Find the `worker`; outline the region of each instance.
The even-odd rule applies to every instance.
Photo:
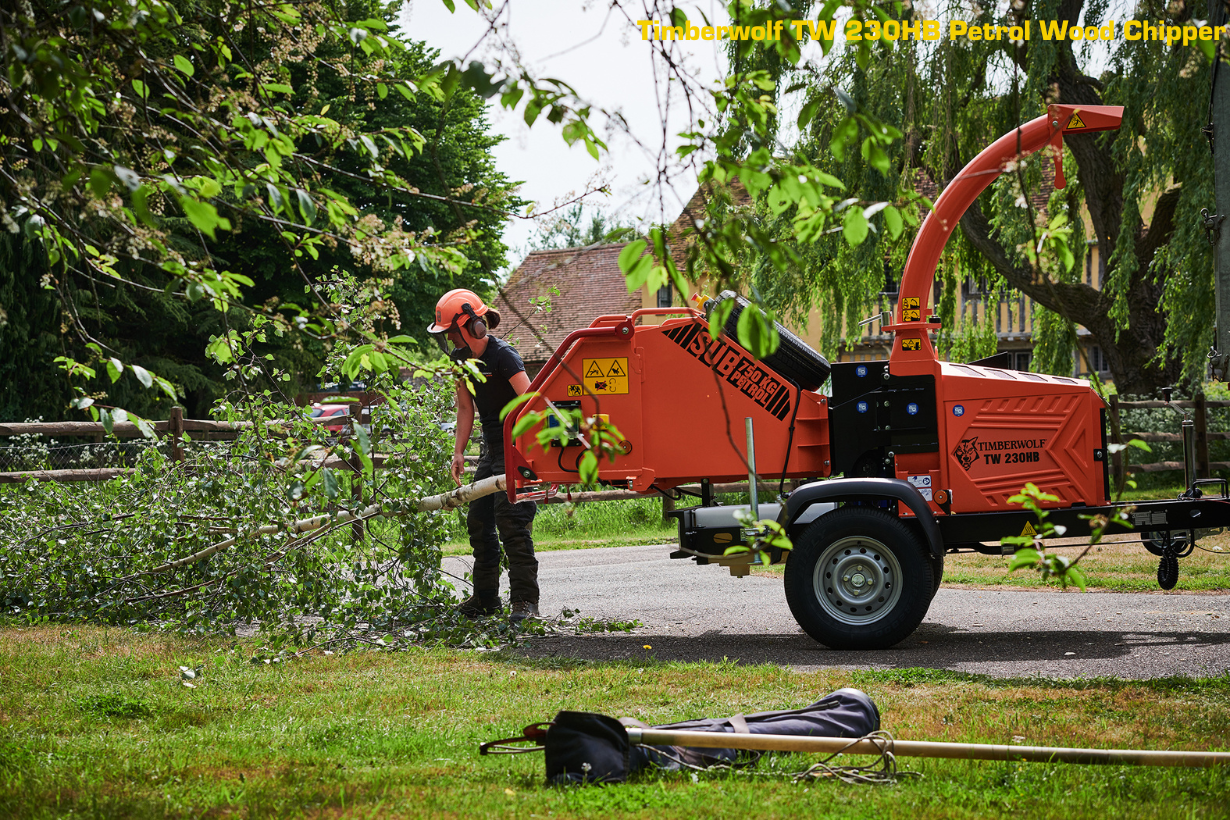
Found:
[[[457,418],[451,476],[459,487],[464,467],[464,452],[470,440],[476,409],[481,426],[482,448],[474,481],[505,473],[503,426],[499,414],[506,404],[529,388],[530,382],[519,354],[510,344],[489,334],[499,325],[500,313],[486,306],[474,292],[457,288],[445,294],[436,305],[435,321],[427,330],[454,360],[472,359],[486,381],[471,380],[473,395],[463,379],[456,382]],[[508,560],[511,621],[516,622],[538,616],[539,589],[537,581],[538,564],[532,542],[532,525],[537,505],[531,501],[512,504],[502,492],[470,502],[468,513],[468,532],[474,559],[472,595],[457,608],[460,613],[470,618],[494,615],[501,610],[499,591],[501,543]],[[449,351],[445,339],[455,348]]]

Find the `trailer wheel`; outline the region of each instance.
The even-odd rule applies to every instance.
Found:
[[[923,550],[931,566],[932,572],[931,598],[933,599],[941,585],[944,567],[944,559],[943,554],[937,557],[933,556],[930,550]]]
[[[925,547],[902,521],[879,509],[847,506],[826,514],[808,528],[794,548],[785,569],[785,592],[788,605],[797,622],[813,639],[834,649],[881,649],[891,647],[910,635],[924,618],[933,595],[933,570]]]

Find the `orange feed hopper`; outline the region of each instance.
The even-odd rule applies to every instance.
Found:
[[[600,461],[600,480],[643,493],[707,479],[715,482],[743,480],[747,478],[745,418],[753,418],[757,471],[763,478],[815,478],[830,475],[827,397],[786,377],[755,358],[729,337],[711,340],[706,319],[694,310],[649,308],[627,316],[600,316],[589,328],[572,333],[531,384],[535,394],[515,415],[548,409],[547,401],[560,409],[580,408],[585,417],[604,417],[620,434],[623,452],[612,461]],[[586,448],[579,442],[544,449],[536,443],[536,428],[513,440],[509,434],[514,424],[512,413],[506,423],[506,461],[510,476],[510,496],[529,485],[577,483],[577,466]],[[827,363],[795,339],[787,339],[824,364],[819,372],[813,368],[809,375],[817,387],[827,374]],[[658,325],[636,323],[643,315],[687,313]]]

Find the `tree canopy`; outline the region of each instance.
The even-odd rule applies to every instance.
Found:
[[[1198,49],[1154,40],[1128,41],[1122,37],[1123,18],[1111,43],[1040,38],[1040,21],[1105,26],[1111,17],[1107,3],[1082,0],[1039,0],[1006,8],[949,3],[938,9],[938,17],[1007,26],[1033,20],[1030,41],[948,39],[931,42],[865,42],[832,55],[821,67],[766,62],[763,51],[746,50],[740,59],[775,72],[777,97],[800,85],[809,106],[839,89],[850,110],[865,111],[902,132],[905,138],[884,150],[830,151],[846,126],[844,111],[824,106],[805,125],[790,150],[843,180],[862,199],[885,199],[943,187],[979,150],[1017,125],[1042,114],[1049,103],[1126,106],[1119,131],[1066,138],[1063,159],[1068,186],[1050,197],[1045,212],[1030,200],[1045,189],[1042,168],[1053,159],[1041,153],[997,181],[964,216],[937,272],[948,298],[936,306],[951,329],[952,294],[960,279],[986,280],[992,288],[1027,294],[1038,306],[1034,318],[1040,366],[1070,374],[1075,324],[1087,328],[1101,347],[1120,392],[1141,393],[1200,374],[1212,335],[1212,260],[1199,212],[1213,202],[1211,155],[1201,129],[1206,124],[1211,60]],[[857,321],[885,280],[885,263],[899,272],[915,232],[871,231],[855,244],[832,239],[799,249],[806,260],[795,277],[782,278],[763,265],[758,283],[775,304],[803,314],[813,302],[825,308],[828,335],[840,334],[841,319]],[[1131,19],[1191,24],[1193,8],[1147,0],[1135,6]],[[1084,242],[1097,243],[1104,268],[1101,287],[1081,282]],[[882,17],[908,21],[924,16],[918,7],[897,7]],[[1034,263],[1028,251],[1040,242],[1055,250]],[[779,218],[779,235],[794,236],[793,224]]]
[[[6,232],[0,239],[0,299],[5,395],[0,410],[6,417],[61,412],[71,394],[51,362],[57,355],[76,377],[79,406],[92,401],[143,410],[158,406],[145,388],[160,384],[164,402],[186,398],[200,411],[219,393],[230,339],[259,312],[275,320],[267,343],[294,375],[314,376],[326,344],[347,326],[321,294],[319,281],[336,269],[385,280],[392,305],[383,334],[422,338],[436,294],[453,286],[487,289],[505,257],[499,231],[510,210],[520,206],[511,182],[495,169],[482,97],[436,65],[437,54],[423,44],[402,41],[390,27],[400,4],[367,0],[306,6],[291,4],[242,7],[220,2],[101,0],[68,5],[34,0],[0,10],[0,46],[6,72],[0,83],[0,213]],[[213,364],[203,354],[211,338],[225,342],[211,347]]]

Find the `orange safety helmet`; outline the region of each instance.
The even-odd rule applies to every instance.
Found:
[[[470,332],[474,338],[483,338],[488,330],[488,322],[482,319],[490,310],[474,292],[464,289],[454,289],[443,295],[437,303],[435,311],[435,322],[427,328],[429,334],[442,334],[455,327],[459,327],[471,321]],[[491,323],[492,328],[498,324],[498,320]]]

